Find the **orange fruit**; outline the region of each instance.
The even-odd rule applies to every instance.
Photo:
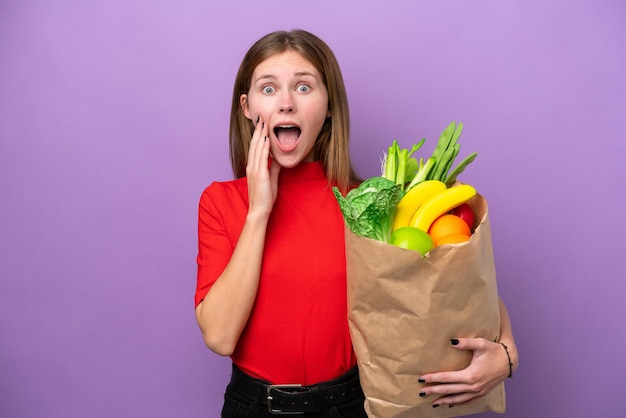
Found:
[[[465,235],[468,240],[471,235],[471,231],[467,223],[459,216],[452,214],[444,214],[436,219],[431,225],[428,232],[437,247],[440,243],[445,237],[452,235]]]
[[[446,244],[453,244],[465,242],[470,240],[470,236],[468,236],[464,234],[452,234],[446,236],[435,242],[435,246],[438,246]]]

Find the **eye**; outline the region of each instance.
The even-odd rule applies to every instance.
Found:
[[[311,87],[305,84],[302,84],[297,86],[296,90],[301,93],[306,93],[310,91],[311,89]]]
[[[262,92],[265,94],[273,94],[275,90],[272,86],[265,86],[262,88]]]

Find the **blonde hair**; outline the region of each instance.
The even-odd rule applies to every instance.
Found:
[[[244,177],[249,148],[249,141],[253,134],[254,124],[244,115],[240,102],[240,96],[249,92],[254,71],[259,64],[274,55],[293,50],[300,54],[318,70],[328,91],[330,117],[326,119],[314,147],[314,158],[320,161],[330,183],[337,185],[343,192],[361,182],[354,170],[349,153],[350,121],[346,90],[339,65],[334,54],[327,44],[315,35],[303,30],[293,30],[291,31],[278,31],[266,35],[253,44],[245,56],[239,68],[234,85],[230,119],[230,155],[233,172],[236,178]]]

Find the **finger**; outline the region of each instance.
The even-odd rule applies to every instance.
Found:
[[[434,409],[439,406],[446,405],[449,407],[459,406],[464,404],[472,400],[478,396],[471,393],[459,393],[454,395],[444,396],[439,398],[432,403]]]
[[[258,153],[259,157],[257,162],[259,170],[262,170],[262,172],[267,173],[269,172],[269,167],[268,165],[270,149],[270,141],[268,135],[268,128],[262,120],[261,122],[261,131],[258,140]]]
[[[260,168],[263,156],[262,153],[264,145],[263,142],[265,126],[265,124],[261,117],[258,117],[256,125],[249,145],[248,162],[248,166],[252,171],[256,172]]]
[[[480,350],[484,350],[486,345],[489,341],[483,338],[452,338],[450,341],[451,344],[455,349],[473,351]]]
[[[272,185],[277,185],[278,175],[280,171],[281,167],[279,163],[275,160],[272,160],[270,164],[270,178]]]
[[[443,383],[447,384],[456,383],[460,383],[465,382],[465,374],[463,369],[459,371],[436,372],[427,374],[420,377],[418,381],[420,383],[439,384]]]
[[[255,145],[256,143],[255,138],[258,136],[257,133],[259,129],[259,125],[260,117],[258,117],[254,123],[255,126],[251,137],[248,144],[248,148],[247,163],[246,167],[249,175],[253,165],[253,161],[255,161]]]
[[[435,395],[439,397],[453,395],[463,393],[473,392],[471,386],[467,384],[463,383],[454,383],[450,384],[435,384],[422,388],[419,394],[420,397],[426,397]]]

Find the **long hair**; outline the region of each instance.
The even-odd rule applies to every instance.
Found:
[[[313,150],[315,159],[320,161],[331,184],[336,184],[343,192],[357,184],[360,180],[354,171],[349,152],[350,122],[349,109],[344,82],[339,65],[334,54],[327,44],[315,35],[303,30],[294,30],[290,31],[278,31],[266,35],[253,44],[246,54],[239,68],[234,85],[230,119],[230,155],[233,172],[236,178],[244,177],[249,149],[249,142],[254,130],[254,124],[244,115],[240,102],[240,96],[249,92],[254,71],[258,65],[270,57],[288,51],[295,51],[312,64],[320,74],[328,92],[330,117],[326,118]]]

